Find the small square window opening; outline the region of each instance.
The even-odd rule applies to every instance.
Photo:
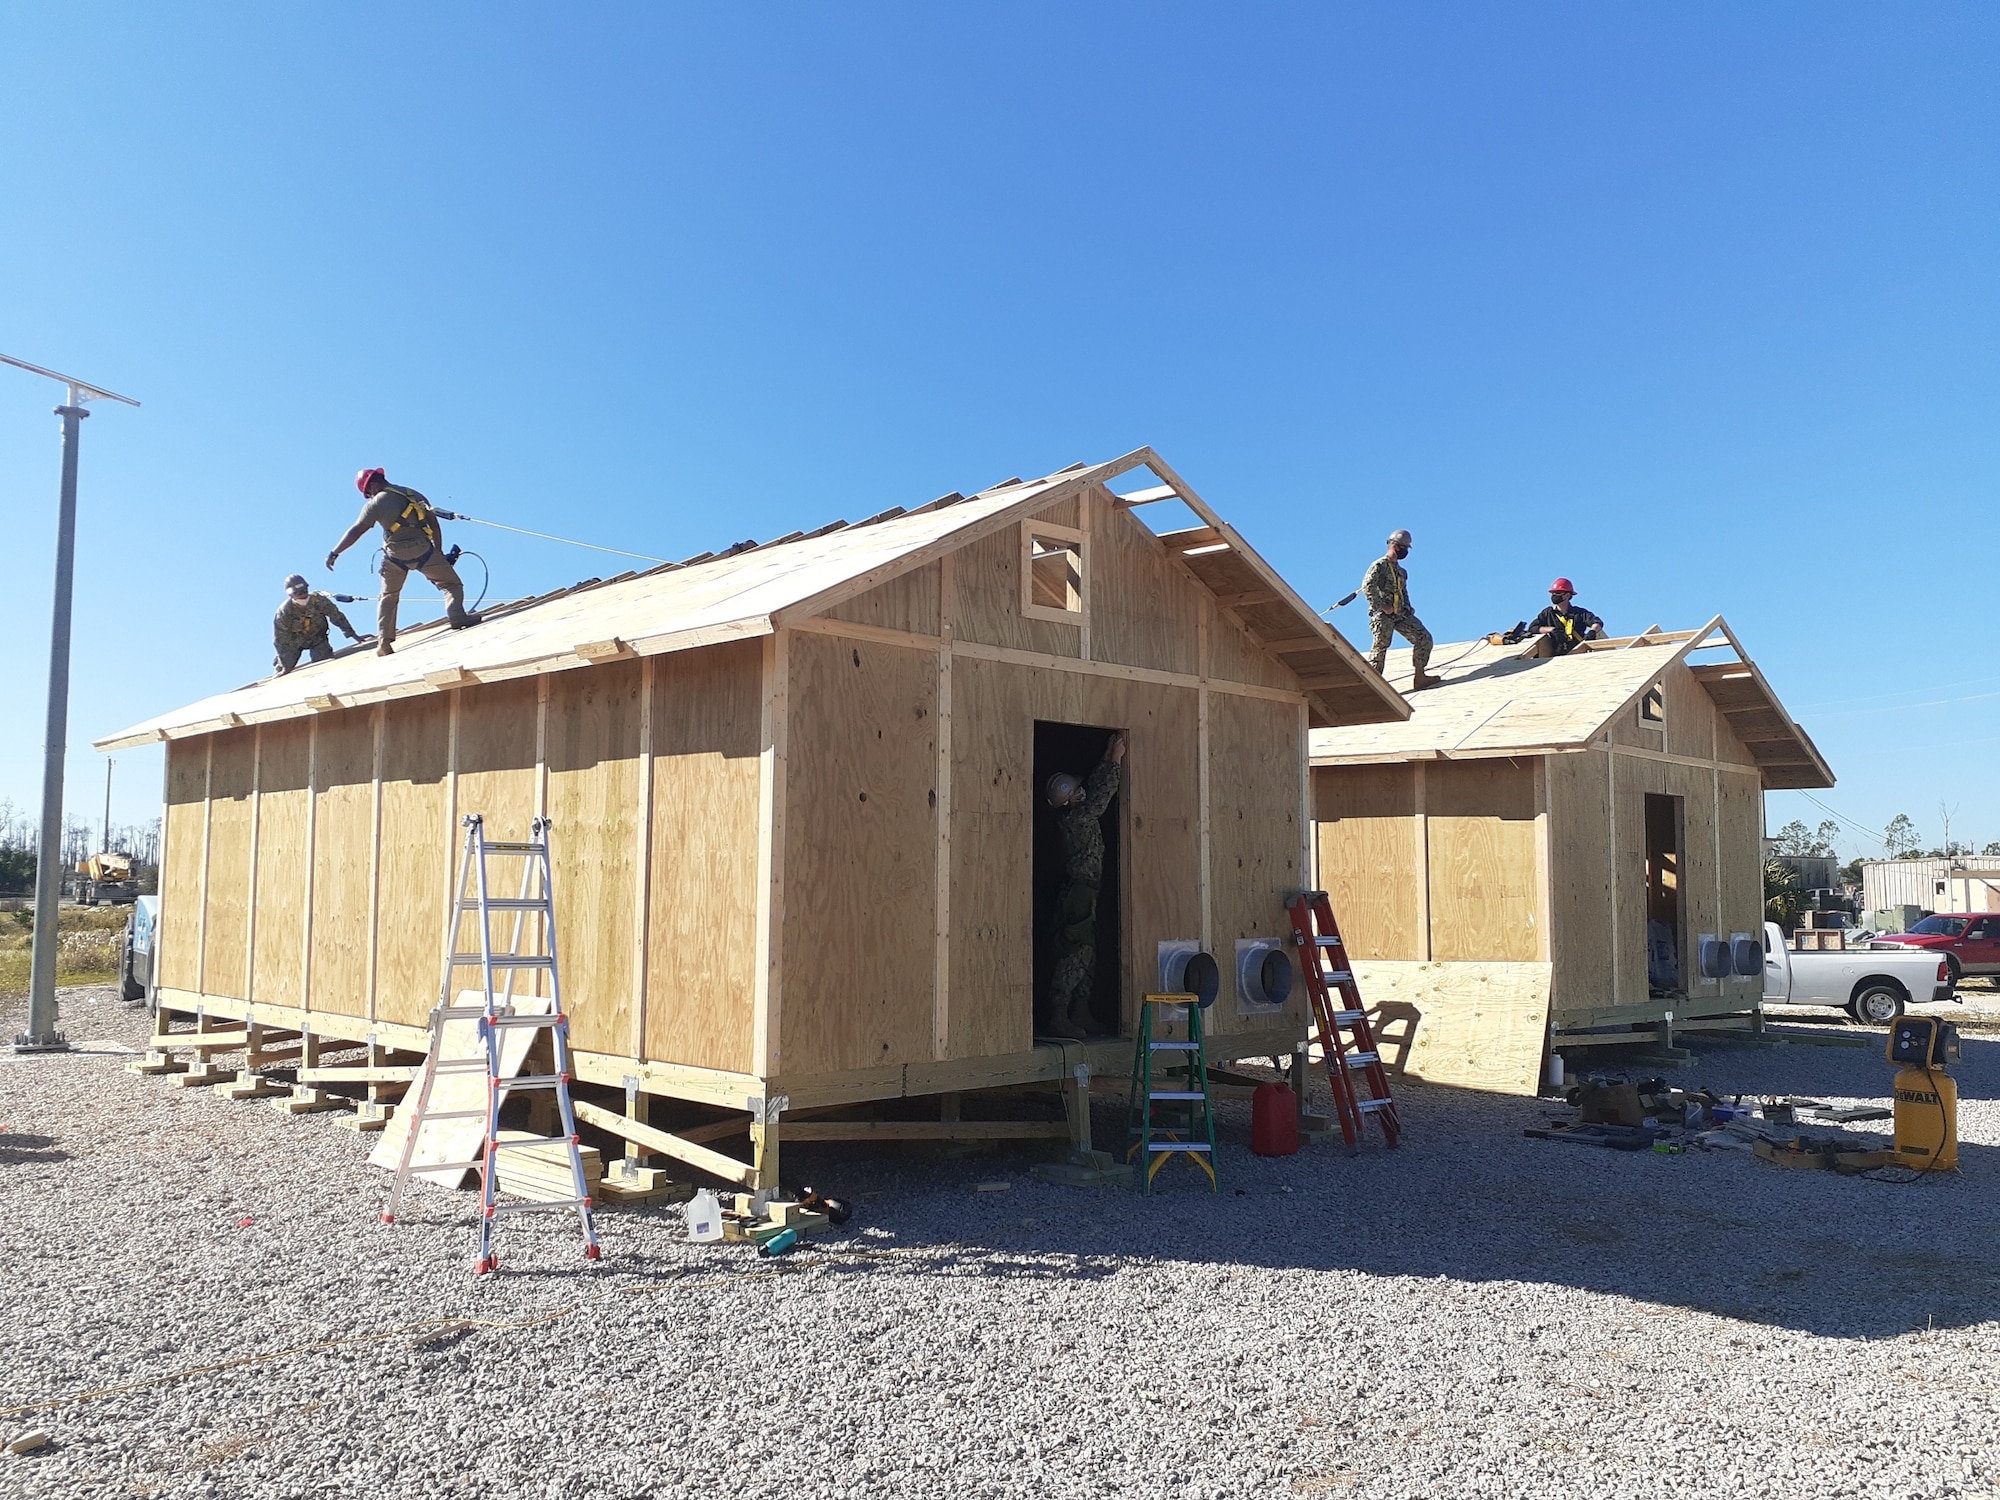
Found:
[[[1647,690],[1641,701],[1639,708],[1639,716],[1642,722],[1652,724],[1664,724],[1666,718],[1663,691],[1661,687],[1655,686]]]
[[[1083,542],[1081,536],[1066,529],[1029,528],[1025,534],[1025,605],[1029,614],[1042,617],[1077,618],[1085,612],[1085,588]]]

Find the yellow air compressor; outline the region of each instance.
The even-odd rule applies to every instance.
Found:
[[[1957,1167],[1956,1083],[1943,1069],[1961,1058],[1958,1026],[1935,1018],[1903,1016],[1890,1027],[1886,1054],[1888,1061],[1902,1065],[1894,1081],[1894,1138],[1897,1164],[1925,1171],[1953,1170]]]

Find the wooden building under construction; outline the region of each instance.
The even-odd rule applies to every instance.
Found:
[[[1230,947],[1288,931],[1283,904],[1309,866],[1307,730],[1403,721],[1409,706],[1148,448],[1121,459],[588,585],[496,610],[475,630],[409,629],[388,658],[363,649],[191,705],[99,741],[99,749],[165,740],[167,765],[158,997],[163,1017],[197,1016],[417,1052],[439,989],[461,816],[481,813],[493,838],[521,838],[537,813],[551,818],[563,991],[582,1080],[625,1092],[625,1139],[741,1181],[775,1181],[778,1140],[924,1134],[857,1118],[864,1102],[1031,1084],[1075,1087],[1077,1063],[1123,1073],[1130,1042],[1036,1043],[1037,893],[1056,857],[1040,790],[1053,770],[1087,771],[1113,729],[1130,737],[1124,786],[1105,823],[1112,854],[1100,907],[1099,1030],[1126,1037],[1165,940],[1196,939],[1223,962],[1210,1051],[1222,1057],[1285,1053],[1304,1035],[1303,992],[1273,1009],[1235,994]],[[1141,519],[1151,503],[1186,506],[1198,523],[1159,535]],[[978,1133],[953,1100],[931,1114],[930,1134]],[[1075,1097],[1055,1136],[1088,1132]],[[710,1147],[749,1133],[749,1161]]]
[[[1565,1050],[1758,1008],[1762,973],[1705,976],[1702,940],[1761,935],[1763,790],[1832,786],[1832,772],[1720,617],[1700,629],[1594,642],[1564,657],[1550,657],[1546,642],[1439,644],[1431,662],[1444,685],[1412,695],[1413,715],[1403,722],[1315,730],[1311,737],[1319,881],[1333,896],[1363,989],[1407,1070],[1441,1081],[1532,1093],[1550,1046]],[[1390,681],[1408,677],[1409,652],[1390,655]]]

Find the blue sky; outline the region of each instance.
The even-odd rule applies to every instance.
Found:
[[[1154,444],[1316,602],[1349,590],[1391,526],[1414,530],[1413,599],[1441,641],[1505,626],[1537,609],[1555,572],[1619,630],[1728,617],[1842,778],[1821,800],[1868,828],[1904,810],[1935,840],[1938,802],[1954,805],[1953,836],[2000,841],[2000,661],[1984,652],[2000,389],[2000,17],[1975,5],[1146,5],[978,7],[93,6],[87,27],[59,8],[10,7],[0,25],[0,349],[140,397],[86,422],[72,743],[263,674],[280,578],[318,565],[358,506],[350,476],[368,463],[474,514],[671,558]],[[0,796],[36,802],[58,452],[51,386],[0,370],[0,576],[8,600]],[[466,527],[505,596],[619,570],[618,559]],[[158,752],[122,753],[117,818],[158,810]],[[102,758],[84,747],[69,758],[79,810],[101,798]],[[1824,815],[1793,793],[1771,796],[1770,823]],[[344,561],[334,586],[370,593],[363,547]]]

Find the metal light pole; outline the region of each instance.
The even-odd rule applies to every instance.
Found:
[[[16,1037],[16,1053],[66,1051],[69,1045],[56,1028],[56,953],[63,858],[62,816],[69,679],[78,452],[81,419],[88,415],[84,405],[92,399],[111,399],[137,407],[139,402],[42,367],[0,354],[0,362],[66,385],[68,401],[54,410],[62,421],[62,463],[45,742],[45,761],[40,838],[38,843],[29,1029]]]
[[[110,827],[112,792],[112,774],[115,767],[115,758],[107,757],[106,766],[106,783],[102,841],[99,848],[103,852],[110,852]]]

